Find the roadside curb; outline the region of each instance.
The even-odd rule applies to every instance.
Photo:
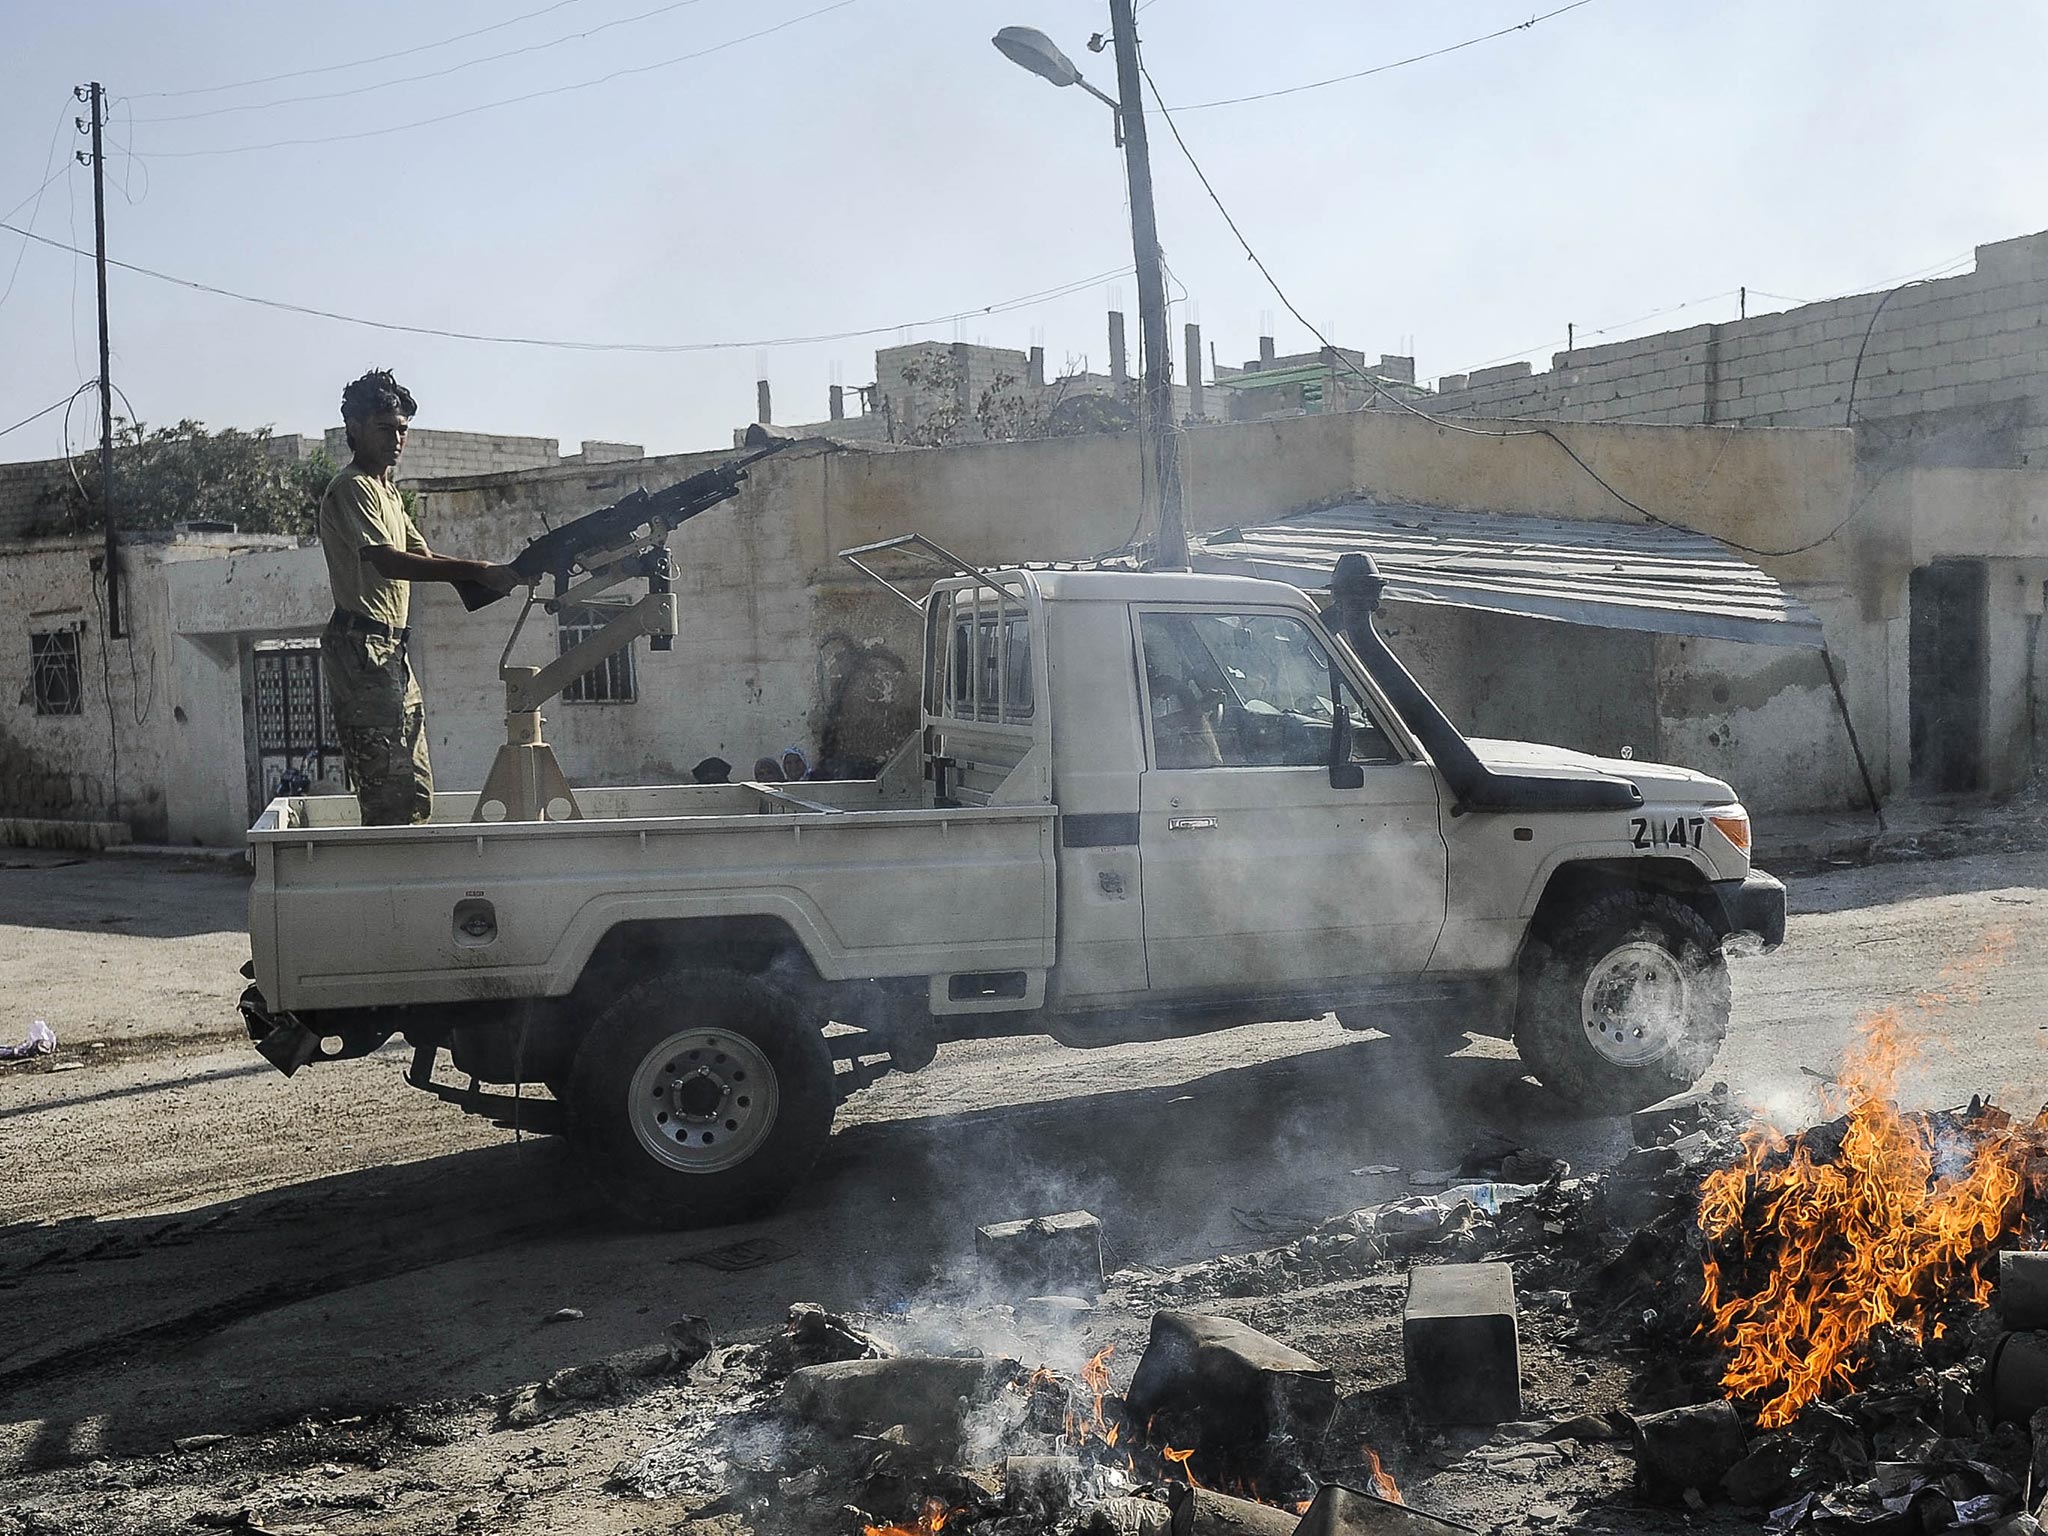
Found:
[[[95,850],[95,854],[112,859],[134,859],[201,866],[239,873],[249,871],[252,866],[246,849],[205,846],[183,846],[129,843]]]
[[[2031,808],[2008,807],[1991,809],[1963,818],[1880,831],[1874,825],[1861,834],[1846,831],[1812,836],[1793,835],[1779,839],[1760,839],[1753,856],[1758,866],[1776,873],[1811,874],[1839,868],[1924,860],[1943,860],[1984,853],[2041,851],[2048,848],[2048,820]]]

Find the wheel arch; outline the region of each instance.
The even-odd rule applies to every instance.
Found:
[[[798,932],[785,918],[770,913],[714,916],[627,918],[614,923],[599,936],[584,963],[571,996],[595,1006],[643,978],[680,965],[720,968],[774,981],[792,991],[808,993],[822,984],[819,972]]]
[[[1525,930],[1517,955],[1517,970],[1548,935],[1554,933],[1566,914],[1587,901],[1609,893],[1629,891],[1657,892],[1673,896],[1699,914],[1717,933],[1726,929],[1723,909],[1703,871],[1688,861],[1665,858],[1590,858],[1565,862],[1551,872]]]

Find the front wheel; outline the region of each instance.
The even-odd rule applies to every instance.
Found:
[[[822,1032],[789,995],[752,976],[716,968],[677,968],[644,981],[615,1000],[595,1018],[563,1085],[569,1134],[599,1190],[614,1207],[641,1224],[674,1229],[729,1222],[767,1212],[807,1174],[828,1139],[834,1106],[833,1062]]]
[[[1530,944],[1524,959],[1514,1036],[1520,1055],[1546,1087],[1572,1101],[1598,1110],[1634,1110],[1688,1089],[1709,1067],[1725,1038],[1731,1003],[1728,973],[1715,931],[1699,913],[1670,894],[1641,891],[1618,891],[1591,898]]]

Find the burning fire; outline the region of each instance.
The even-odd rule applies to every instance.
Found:
[[[1197,1448],[1180,1449],[1163,1443],[1155,1451],[1145,1444],[1150,1425],[1140,1434],[1113,1409],[1106,1411],[1112,1384],[1109,1365],[1116,1346],[1106,1344],[1081,1367],[1079,1388],[1056,1372],[1040,1366],[1024,1383],[1028,1392],[1050,1389],[1064,1394],[1062,1448],[1137,1475],[1145,1475],[1139,1459],[1150,1461],[1155,1469],[1199,1489],[1206,1486],[1194,1473],[1191,1464]],[[1392,1503],[1406,1503],[1399,1489],[1369,1445],[1361,1445],[1362,1458],[1369,1464],[1369,1490]],[[1255,1484],[1222,1489],[1268,1504]],[[870,1528],[865,1536],[919,1536],[898,1527]],[[1310,1501],[1300,1500],[1277,1506],[1298,1514],[1307,1510]]]
[[[1386,1472],[1376,1452],[1368,1445],[1362,1444],[1360,1448],[1363,1457],[1368,1465],[1367,1491],[1388,1502],[1405,1505],[1406,1501],[1394,1478]]]
[[[943,1530],[951,1516],[965,1512],[963,1508],[949,1508],[945,1499],[927,1494],[921,1501],[921,1512],[914,1527],[895,1524],[885,1526],[863,1525],[863,1536],[935,1536]]]
[[[1811,1131],[1788,1137],[1761,1123],[1744,1132],[1739,1160],[1707,1176],[1701,1187],[1698,1226],[1709,1242],[1701,1296],[1702,1332],[1730,1351],[1721,1382],[1730,1396],[1760,1398],[1759,1427],[1781,1427],[1822,1396],[1851,1389],[1874,1332],[1890,1326],[1917,1345],[1941,1334],[1936,1308],[1961,1296],[1977,1306],[1987,1305],[1994,1285],[1985,1263],[2000,1239],[2021,1229],[2021,1196],[2032,1161],[2048,1154],[2048,1111],[2024,1127],[1993,1107],[1952,1132],[1920,1114],[1901,1113],[1894,1100],[1899,1073],[1917,1054],[1898,1012],[1889,1009],[1868,1019],[1825,1100],[1831,1115],[1848,1117],[1838,1152],[1817,1159]],[[2012,934],[2001,931],[1972,956],[1942,972],[1947,986],[1914,999],[1917,1013],[1936,1014],[1954,1000],[1961,985],[2011,952]]]

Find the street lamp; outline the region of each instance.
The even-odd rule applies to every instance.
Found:
[[[1041,31],[1022,27],[1004,27],[992,40],[996,48],[1021,67],[1061,87],[1077,84],[1117,112],[1128,171],[1132,233],[1144,357],[1143,384],[1145,421],[1159,495],[1158,567],[1179,570],[1188,569],[1187,539],[1183,516],[1177,433],[1175,429],[1163,266],[1159,248],[1137,52],[1132,0],[1109,0],[1118,77],[1119,97],[1112,98],[1085,80],[1072,62]]]

